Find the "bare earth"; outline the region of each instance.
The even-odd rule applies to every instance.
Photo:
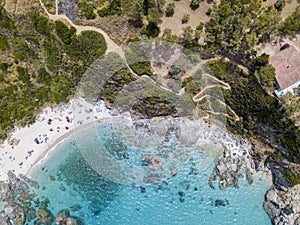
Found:
[[[167,16],[162,17],[161,31],[161,35],[162,35],[164,30],[167,29],[171,29],[173,34],[178,35],[182,34],[182,28],[189,26],[190,26],[194,29],[198,26],[200,22],[206,22],[210,19],[209,18],[205,13],[207,12],[208,8],[212,6],[212,5],[206,3],[206,1],[201,3],[200,2],[200,7],[194,11],[190,8],[189,3],[190,5],[190,0],[183,0],[174,2],[173,0],[167,0],[166,5],[171,2],[175,3],[175,11],[173,16],[171,17],[165,17]],[[190,18],[188,23],[186,24],[182,24],[181,21],[182,18],[186,13],[190,15]]]

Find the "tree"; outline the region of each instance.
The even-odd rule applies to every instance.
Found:
[[[190,4],[190,8],[194,10],[197,10],[195,9],[199,8],[199,3],[200,5],[201,0],[191,0]]]
[[[141,27],[143,24],[143,20],[142,22],[143,16],[143,6],[140,0],[135,0],[132,4],[132,5],[128,14],[130,18],[129,21],[132,24],[136,27]]]
[[[72,38],[75,34],[76,33],[76,29],[73,27],[72,27],[69,29],[67,25],[60,21],[55,21],[55,29],[58,36],[64,44],[70,44],[72,40]]]
[[[282,10],[285,6],[285,0],[277,0],[274,5],[275,9],[280,12],[282,11]]]
[[[155,38],[153,37],[158,37],[159,33],[160,33],[160,29],[159,29],[158,25],[152,22],[149,22],[149,24],[143,27],[142,32],[141,30],[141,34],[146,35],[149,37]]]
[[[172,34],[171,30],[169,29],[165,29],[163,33],[163,36],[162,36],[164,40],[168,41],[166,42],[177,43],[178,41],[178,37],[176,35]]]
[[[287,34],[294,35],[300,32],[300,6],[298,6],[294,12],[287,18],[284,21],[280,26],[279,30],[281,34]]]
[[[255,70],[259,70],[262,67],[268,64],[269,59],[269,55],[265,53],[263,53],[263,54],[255,58],[254,61]]]
[[[190,15],[188,14],[184,14],[183,19],[182,17],[182,21],[183,25],[184,23],[188,23],[189,19],[190,19]]]
[[[148,12],[148,19],[149,23],[152,23],[156,25],[160,24],[162,22],[160,18],[161,18],[161,15],[158,9],[159,8],[154,7],[156,8],[150,8]]]
[[[0,35],[0,51],[2,51],[10,47],[10,46],[6,38],[6,37]]]
[[[173,16],[175,8],[175,3],[173,2],[171,3],[169,3],[166,9],[166,16],[169,17]]]
[[[96,18],[96,14],[94,13],[94,9],[96,9],[96,6],[93,4],[89,3],[85,0],[83,1],[79,1],[78,4],[79,10],[80,8],[83,12],[84,17],[89,20],[95,19]]]
[[[260,82],[262,86],[268,90],[269,92],[273,92],[275,88],[276,82],[275,83],[275,78],[276,72],[275,74],[275,69],[272,65],[268,64],[266,64],[266,65],[262,67],[257,71],[255,71],[256,76],[258,77]]]
[[[184,28],[183,27],[182,40],[184,42],[183,44],[185,45],[193,41],[194,36],[193,35],[193,29],[189,26],[188,26]]]
[[[280,15],[273,6],[263,7],[261,0],[246,1],[240,0],[229,0],[231,1],[221,0],[221,3],[212,7],[211,10],[210,20],[206,24],[206,38],[205,40],[211,50],[219,51],[223,54],[230,54],[231,56],[235,56],[235,60],[246,65],[249,65],[249,58],[253,55],[252,50],[253,46],[265,41],[267,41],[272,33],[276,32],[280,19]]]

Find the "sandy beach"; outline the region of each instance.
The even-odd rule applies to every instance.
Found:
[[[7,171],[11,170],[16,174],[27,174],[34,165],[35,164],[44,157],[48,150],[56,146],[55,145],[74,133],[78,129],[80,129],[92,124],[100,119],[108,118],[112,117],[107,108],[105,107],[104,102],[98,102],[94,104],[89,103],[83,99],[80,98],[71,100],[69,104],[60,105],[54,108],[46,107],[37,118],[35,123],[22,128],[16,128],[12,133],[10,138],[0,145],[0,180],[7,180]]]
[[[42,112],[37,118],[35,123],[21,128],[16,128],[11,135],[4,143],[0,145],[0,180],[7,180],[7,172],[10,170],[17,175],[24,174],[30,177],[30,173],[36,164],[43,160],[47,156],[47,152],[51,149],[55,148],[56,145],[80,130],[87,128],[102,120],[114,117],[112,111],[106,108],[103,101],[92,104],[81,98],[70,100],[70,104],[62,104],[53,108],[47,107]],[[222,144],[226,151],[225,157],[238,157],[249,158],[249,152],[251,145],[246,141],[241,141],[217,126],[202,123],[199,127],[200,133],[199,137],[203,143],[207,142],[217,144]],[[118,117],[128,117],[125,115],[115,114]]]

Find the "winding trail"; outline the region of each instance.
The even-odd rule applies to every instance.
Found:
[[[49,18],[54,21],[60,20],[64,20],[66,21],[72,26],[76,29],[76,34],[80,34],[83,31],[91,30],[102,34],[104,37],[107,44],[107,52],[109,52],[118,47],[118,45],[112,40],[110,38],[102,29],[91,26],[82,26],[74,24],[66,15],[59,15],[58,12],[58,0],[56,0],[56,14],[54,15],[49,13],[44,4],[42,1],[43,0],[39,0],[40,3],[43,9]]]
[[[91,26],[83,26],[74,24],[66,15],[62,14],[62,15],[58,14],[58,6],[59,0],[55,0],[55,14],[50,14],[42,1],[43,0],[39,0],[40,3],[43,9],[49,18],[54,21],[63,20],[68,23],[76,29],[76,33],[77,35],[84,31],[88,31],[89,30],[97,32],[103,35],[105,39],[107,46],[106,54],[110,52],[114,52],[118,54],[125,62],[127,67],[133,75],[139,79],[143,78],[147,79],[158,87],[162,89],[173,93],[179,96],[183,95],[185,92],[185,88],[183,88],[177,93],[165,86],[160,84],[154,80],[149,76],[145,74],[141,75],[136,74],[131,68],[126,59],[125,54],[121,46],[117,45],[102,29]],[[210,96],[206,95],[201,96],[204,91],[210,88],[213,88],[218,86],[227,89],[231,89],[230,85],[227,83],[207,73],[204,73],[203,76],[206,76],[218,82],[220,84],[206,86],[197,94],[192,98],[194,102],[198,102],[205,98]],[[188,77],[195,73],[199,69],[200,69],[203,64],[209,61],[217,60],[219,58],[215,58],[211,59],[202,61],[195,66],[189,71],[186,74],[182,79],[183,80]],[[224,102],[220,101],[223,104],[234,114],[237,120],[239,120],[238,115],[228,106]],[[176,53],[174,58],[172,58],[170,62],[177,60],[180,54]],[[217,114],[221,114],[221,113],[209,111],[208,113]],[[228,114],[223,114],[230,117]]]

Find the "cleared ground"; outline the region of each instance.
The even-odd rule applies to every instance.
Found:
[[[193,11],[190,7],[190,0],[180,0],[182,1],[167,0],[166,2],[166,6],[171,2],[175,2],[175,11],[173,16],[172,17],[168,17],[164,16],[162,19],[161,30],[161,34],[162,36],[164,30],[167,29],[171,29],[173,34],[178,35],[182,34],[182,29],[185,27],[190,26],[194,29],[198,26],[200,22],[206,22],[210,19],[209,18],[206,14],[208,8],[212,6],[211,4],[207,4],[206,1],[201,3],[198,9],[194,10]],[[185,14],[189,14],[190,16],[188,23],[184,24],[183,25],[181,21],[184,15]]]

